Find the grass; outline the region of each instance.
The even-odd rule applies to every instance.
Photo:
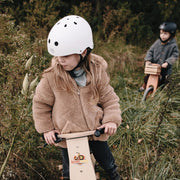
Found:
[[[177,62],[171,79],[171,83],[162,90],[158,90],[154,98],[149,98],[146,102],[142,102],[142,94],[137,91],[141,84],[144,76],[143,69],[143,64],[144,50],[133,46],[124,44],[122,39],[106,43],[100,41],[95,36],[95,48],[93,52],[103,56],[107,61],[109,65],[108,71],[111,78],[111,83],[120,99],[123,121],[116,134],[109,139],[109,144],[119,167],[119,171],[124,179],[134,179],[153,180],[172,179],[177,180],[180,176],[180,157],[179,153],[180,125],[180,115],[179,111],[180,107],[180,76],[179,65]],[[16,29],[7,17],[0,17],[4,30],[0,31],[0,35],[4,38],[2,42],[3,48],[0,55],[0,62],[1,74],[0,78],[1,82],[0,97],[1,106],[0,107],[1,118],[0,125],[0,158],[1,172],[0,177],[3,179],[58,179],[61,173],[56,167],[61,163],[61,157],[59,148],[55,147],[42,148],[44,142],[39,134],[35,130],[32,115],[32,101],[31,97],[32,91],[24,95],[21,94],[22,85],[26,72],[31,83],[37,76],[39,77],[44,68],[48,67],[50,58],[47,54],[45,47],[45,40],[40,41],[36,40],[32,45],[28,36],[22,31],[20,27]],[[27,61],[33,54],[33,58],[31,68],[27,70],[24,68]],[[7,37],[9,44],[5,44]],[[101,174],[105,177],[102,170],[100,170]],[[12,35],[9,39],[8,33]],[[3,35],[6,31],[6,36]],[[17,132],[16,136],[13,135]]]
[[[113,150],[114,155],[118,164],[120,168],[120,171],[124,178],[131,179],[137,178],[138,179],[178,179],[180,173],[177,167],[180,168],[178,150],[179,152],[179,112],[177,109],[177,105],[179,108],[179,94],[180,86],[176,82],[180,78],[176,79],[179,74],[179,69],[172,77],[171,83],[166,87],[162,90],[157,92],[154,98],[149,98],[146,102],[142,102],[141,98],[142,94],[137,92],[132,94],[133,90],[125,87],[124,88],[124,94],[122,89],[120,97],[120,105],[121,103],[123,122],[121,126],[120,126],[116,135],[110,138],[109,143]]]

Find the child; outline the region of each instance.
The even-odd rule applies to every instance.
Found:
[[[55,137],[55,133],[63,134],[64,133],[72,133],[93,130],[100,128],[105,128],[105,134],[101,135],[99,138],[93,137],[93,140],[89,140],[90,148],[94,155],[97,161],[108,174],[111,180],[117,180],[121,179],[117,171],[117,167],[111,152],[108,146],[107,141],[109,135],[114,135],[121,122],[121,115],[118,97],[109,83],[109,78],[106,72],[107,64],[103,58],[97,55],[90,53],[93,48],[93,40],[91,27],[86,20],[81,17],[75,15],[71,15],[63,18],[54,25],[50,32],[47,40],[48,52],[53,56],[51,66],[44,71],[42,78],[36,89],[36,90],[33,100],[33,116],[35,123],[35,127],[38,132],[43,134],[47,144],[54,144]],[[65,142],[58,143],[60,144],[62,150],[63,164],[63,173],[64,179],[69,179],[69,162],[67,150]]]
[[[161,66],[161,75],[160,84],[164,84],[168,83],[168,76],[171,74],[172,70],[172,66],[174,62],[178,59],[179,53],[178,47],[176,41],[174,37],[176,32],[177,26],[174,22],[163,22],[159,27],[160,31],[160,35],[159,39],[155,41],[153,45],[151,46],[146,55],[145,60],[146,65],[152,63],[160,64]],[[139,89],[139,91],[143,91],[146,87],[147,82],[149,77],[149,75],[146,75],[144,78],[144,82],[143,86]]]

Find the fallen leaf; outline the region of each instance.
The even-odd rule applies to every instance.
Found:
[[[57,167],[60,172],[63,168],[63,165],[58,165]]]
[[[142,138],[138,140],[138,144],[140,144],[143,140],[143,138]]]
[[[147,171],[148,170],[148,166],[146,166],[143,168]]]
[[[115,149],[117,148],[117,145],[112,145],[112,148]]]

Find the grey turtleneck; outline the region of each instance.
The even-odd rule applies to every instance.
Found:
[[[76,77],[73,77],[75,80],[77,84],[77,85],[82,87],[86,86],[86,71],[85,73],[84,69],[77,69],[79,70],[74,70],[73,72],[75,76]]]

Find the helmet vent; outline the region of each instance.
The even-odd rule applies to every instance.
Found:
[[[93,36],[91,27],[87,21],[82,17],[75,15],[69,15],[57,21],[54,25],[50,31],[46,40],[47,45],[47,49],[50,54],[54,56],[67,56],[73,54],[82,54],[84,50],[88,48],[93,49],[94,46],[93,41]]]
[[[54,44],[56,45],[54,46],[58,46],[58,42],[56,40]]]

